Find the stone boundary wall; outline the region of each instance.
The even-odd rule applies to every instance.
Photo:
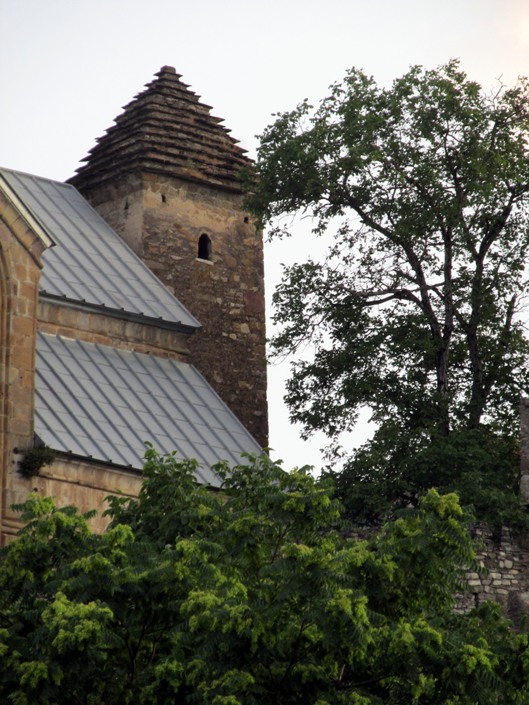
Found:
[[[522,614],[529,614],[529,540],[515,536],[507,528],[503,528],[500,537],[494,537],[489,529],[483,526],[477,526],[471,531],[476,543],[477,558],[482,567],[480,572],[467,571],[465,576],[469,591],[457,598],[457,609],[465,611],[481,604],[486,600],[493,600],[500,603],[515,625],[519,626]]]
[[[508,529],[504,527],[498,537],[485,525],[476,525],[470,528],[470,534],[473,539],[477,562],[480,566],[479,571],[465,570],[464,577],[468,590],[455,596],[455,612],[466,612],[490,600],[499,603],[517,628],[521,626],[524,617],[529,620],[529,537],[520,537],[515,535]],[[353,531],[349,537],[356,540],[366,540],[376,532],[375,528]]]
[[[512,620],[516,627],[520,626],[523,617],[529,618],[529,537],[514,535],[508,528],[503,527],[499,536],[494,536],[488,527],[477,524],[471,532],[477,543],[476,554],[482,568],[480,572],[467,571],[465,576],[469,591],[457,598],[457,609],[465,611],[481,604],[487,600],[493,600],[501,604],[506,613]],[[520,430],[520,474],[519,478],[520,494],[529,509],[529,399],[521,398],[519,408]]]

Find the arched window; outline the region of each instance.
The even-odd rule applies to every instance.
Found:
[[[204,233],[200,237],[198,243],[198,258],[205,260],[211,260],[212,254],[212,245],[210,237]]]

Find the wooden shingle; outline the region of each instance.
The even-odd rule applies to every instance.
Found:
[[[113,126],[100,138],[70,182],[82,191],[127,173],[153,173],[176,177],[236,192],[242,192],[238,176],[241,169],[251,163],[245,152],[222,124],[223,120],[210,114],[211,107],[201,102],[198,97],[182,80],[173,67],[165,66],[156,74],[155,79],[125,107],[123,113],[117,117]]]

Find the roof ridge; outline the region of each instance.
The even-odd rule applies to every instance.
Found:
[[[149,83],[123,109],[103,135],[98,138],[74,176],[68,181],[82,191],[130,172],[142,172],[161,173],[208,184],[224,189],[241,192],[238,172],[251,161],[221,119],[211,114],[211,106],[201,102],[200,98],[171,66],[163,66]],[[156,151],[156,158],[150,153]]]

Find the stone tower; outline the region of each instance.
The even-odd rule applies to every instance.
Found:
[[[179,77],[174,68],[164,66],[150,84],[125,107],[123,112],[91,151],[76,175],[70,180],[165,284],[200,321],[202,329],[190,338],[192,361],[259,443],[265,447],[268,443],[266,388],[263,238],[242,208],[243,195],[237,172],[251,162],[229,132]]]

